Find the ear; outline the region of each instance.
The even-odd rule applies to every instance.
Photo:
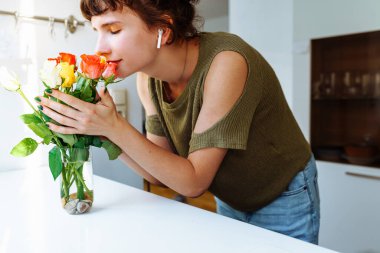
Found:
[[[169,28],[174,22],[173,18],[171,16],[164,14],[162,17],[166,22],[163,23],[163,27],[161,27],[162,31],[163,29],[161,41],[161,46],[164,45],[165,45],[172,40],[173,36],[173,31]]]
[[[172,33],[171,29],[167,28],[160,28],[156,31],[158,32],[157,44],[157,48],[159,48],[164,45],[165,45],[170,41],[172,37]]]

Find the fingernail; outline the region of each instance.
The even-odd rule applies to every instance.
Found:
[[[48,88],[44,90],[46,91],[45,92],[49,94],[52,94],[52,89]]]
[[[38,105],[37,108],[42,111],[43,109],[44,108],[40,105]]]
[[[41,99],[38,97],[33,98],[36,100],[34,101],[41,102]]]

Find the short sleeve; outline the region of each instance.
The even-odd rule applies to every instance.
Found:
[[[145,127],[147,132],[159,136],[165,136],[165,134],[160,120],[158,116],[159,115],[150,115],[146,117]]]

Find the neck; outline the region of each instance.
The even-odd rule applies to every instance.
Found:
[[[186,44],[185,57],[184,63],[183,66],[182,72],[179,78],[178,79],[179,81],[178,82],[180,83],[185,81],[184,74],[186,69],[188,56],[188,41],[183,42]]]
[[[141,71],[148,75],[157,79],[165,81],[171,85],[169,86],[175,86],[186,83],[191,75],[192,68],[194,67],[192,63],[194,57],[191,55],[196,52],[193,50],[194,44],[190,41],[185,41],[175,45],[168,45],[161,48],[153,65],[149,66],[149,71],[148,69]]]

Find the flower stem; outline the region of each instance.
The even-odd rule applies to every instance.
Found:
[[[77,177],[84,187],[86,191],[87,192],[92,196],[91,192],[86,185],[82,177],[82,176],[78,171],[74,169],[75,174],[76,172]]]
[[[17,91],[21,96],[33,110],[35,113],[39,114],[38,112],[30,102],[21,89],[21,88],[17,90]]]
[[[65,166],[63,166],[61,174],[64,191],[65,199],[66,203],[69,199],[69,190],[66,178],[66,170]]]

